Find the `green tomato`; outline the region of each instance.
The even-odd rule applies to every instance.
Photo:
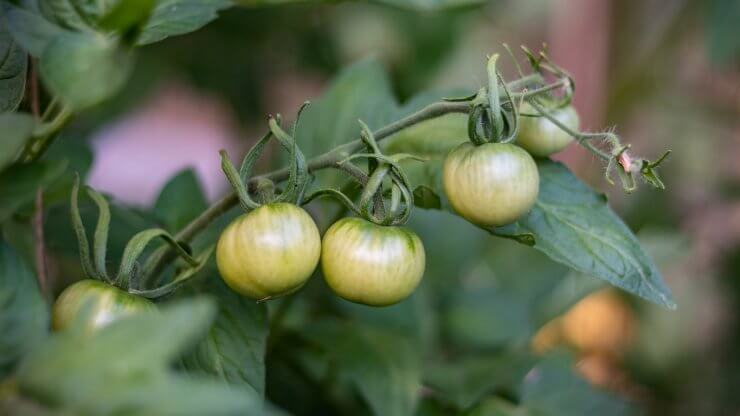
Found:
[[[338,296],[353,302],[374,306],[384,306],[396,303],[410,295],[418,285],[423,275],[425,266],[425,254],[422,242],[414,232],[403,227],[381,226],[360,218],[348,217],[335,222],[327,231],[323,239],[321,263],[324,276],[328,285]]]
[[[513,222],[531,209],[537,198],[539,187],[539,176],[536,164],[530,155],[520,147],[511,144],[489,143],[477,146],[470,143],[463,143],[449,153],[445,161],[443,171],[443,183],[446,196],[457,213],[471,222],[485,226],[500,226]]]
[[[52,329],[57,330],[64,330],[79,321],[87,331],[95,331],[123,317],[129,316],[138,312],[156,310],[156,306],[150,301],[142,297],[131,294],[109,284],[97,280],[87,279],[75,283],[66,288],[57,299],[53,306],[52,315]]]
[[[519,116],[520,123],[516,143],[534,156],[545,157],[558,152],[562,150],[566,147],[573,141],[573,137],[561,129],[549,120],[544,117],[537,117]],[[577,113],[571,105],[563,108],[551,110],[553,116],[559,121],[574,131],[578,131],[579,127],[579,118]],[[530,114],[537,114],[537,111],[528,103],[524,102],[521,107],[520,112]]]
[[[317,266],[321,250],[321,239],[316,224],[307,212],[298,206],[287,203],[274,203],[264,205],[234,220],[222,233],[218,242],[216,256],[219,271],[224,281],[231,289],[245,296],[259,300],[272,298],[294,292],[304,285]]]

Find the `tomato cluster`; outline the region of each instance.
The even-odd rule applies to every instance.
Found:
[[[315,223],[309,214],[297,205],[285,202],[274,202],[261,205],[233,221],[221,234],[216,249],[217,266],[224,281],[234,291],[256,300],[266,300],[295,292],[305,284],[320,263],[326,283],[338,296],[353,302],[375,306],[391,305],[408,297],[420,283],[425,269],[425,252],[422,242],[414,232],[402,226],[379,225],[366,219],[354,217],[341,219],[329,228],[322,239]],[[534,157],[546,157],[565,148],[573,139],[552,121],[544,117],[532,117],[535,108],[524,102],[521,107],[520,127],[515,144],[490,142],[476,145],[466,141],[447,154],[443,169],[443,187],[448,200],[457,213],[472,222],[485,227],[496,227],[512,223],[527,213],[536,202],[539,189],[539,173]],[[123,291],[111,285],[93,280],[84,280],[66,288],[54,306],[53,327],[62,330],[86,309],[85,326],[92,328],[103,326],[122,316],[155,307],[150,301]],[[572,107],[551,110],[550,115],[568,128],[578,130],[578,116]]]
[[[312,274],[321,258],[321,267],[328,285],[338,296],[353,302],[376,306],[389,305],[400,301],[412,293],[422,278],[425,262],[423,245],[417,235],[403,227],[377,225],[360,218],[345,218],[332,225],[321,240],[315,223],[303,209],[291,204],[281,203],[264,205],[234,220],[221,235],[217,247],[217,264],[222,278],[236,292],[252,298],[262,300],[292,293],[301,288]]]

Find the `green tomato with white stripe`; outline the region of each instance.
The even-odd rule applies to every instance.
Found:
[[[361,218],[349,217],[337,221],[327,230],[322,242],[321,264],[324,277],[329,287],[339,296],[351,302],[374,306],[384,306],[394,304],[408,297],[420,283],[425,269],[425,252],[422,242],[414,232],[404,227],[378,225]]]
[[[303,286],[316,268],[321,251],[321,238],[316,224],[307,212],[294,204],[284,203],[271,203],[262,206],[234,220],[222,233],[217,244],[216,257],[220,275],[229,287],[242,295],[259,300],[265,300],[294,292]]]
[[[121,318],[145,311],[153,311],[157,308],[152,302],[142,297],[131,294],[107,283],[98,280],[86,279],[72,284],[63,291],[54,303],[52,313],[52,328],[57,331],[66,329],[73,325],[81,325],[85,331],[93,332]]]
[[[453,149],[446,158],[443,169],[443,187],[448,200],[456,212],[470,222],[487,227],[506,225],[515,221],[529,211],[536,201],[539,189],[539,175],[537,166],[530,154],[516,145],[500,143],[488,143],[477,146],[467,142]]]

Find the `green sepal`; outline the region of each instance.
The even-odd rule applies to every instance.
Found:
[[[89,196],[96,204],[98,208],[99,214],[94,236],[93,247],[93,255],[96,272],[106,280],[110,280],[107,273],[106,266],[107,245],[110,221],[111,217],[109,205],[105,198],[99,193],[90,187],[85,188]]]
[[[99,275],[96,270],[91,259],[89,243],[79,209],[79,203],[78,198],[80,182],[79,174],[75,174],[75,179],[71,194],[70,206],[71,222],[77,238],[81,263],[84,273],[86,277],[103,280],[103,276]]]
[[[195,257],[196,265],[192,267],[185,268],[178,272],[171,281],[155,289],[141,290],[134,288],[129,289],[130,293],[152,299],[160,298],[168,295],[176,290],[186,283],[200,271],[204,267],[213,251],[215,246],[211,245]]]
[[[174,248],[177,254],[193,267],[199,266],[198,261],[189,254],[186,246],[177,242],[168,232],[162,229],[148,229],[138,233],[131,238],[125,247],[116,280],[124,289],[128,289],[130,285],[130,279],[136,266],[137,261],[148,244],[154,239],[158,237],[164,239],[170,246]],[[145,274],[152,266],[148,261],[144,268]]]

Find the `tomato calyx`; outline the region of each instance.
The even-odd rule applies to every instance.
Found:
[[[79,200],[80,178],[77,174],[72,190],[70,203],[72,224],[77,238],[83,272],[87,278],[100,281],[134,295],[150,298],[157,298],[168,295],[190,279],[205,265],[213,247],[208,247],[197,255],[193,255],[189,246],[178,241],[165,230],[157,228],[142,231],[133,236],[125,246],[118,272],[114,276],[108,273],[106,260],[107,250],[108,231],[111,217],[109,204],[103,196],[90,187],[85,187],[86,193],[97,205],[99,214],[91,250],[79,208]],[[169,282],[154,288],[146,288],[147,284],[153,275],[157,258],[153,253],[141,267],[139,260],[148,244],[156,238],[162,239],[175,250],[176,254],[185,260],[187,266],[178,271]]]
[[[345,171],[363,187],[358,204],[356,204],[341,191],[329,188],[316,191],[306,198],[306,203],[316,198],[326,196],[332,197],[340,201],[352,212],[370,222],[379,225],[392,226],[405,224],[410,216],[414,203],[414,198],[409,179],[400,166],[399,162],[406,159],[419,160],[426,160],[412,154],[400,153],[388,156],[383,153],[377,143],[373,133],[367,125],[360,120],[361,132],[360,138],[366,146],[366,152],[353,154],[337,162],[337,167]],[[351,162],[357,159],[367,159],[368,174],[366,174]],[[390,201],[385,200],[384,185],[389,183]]]

